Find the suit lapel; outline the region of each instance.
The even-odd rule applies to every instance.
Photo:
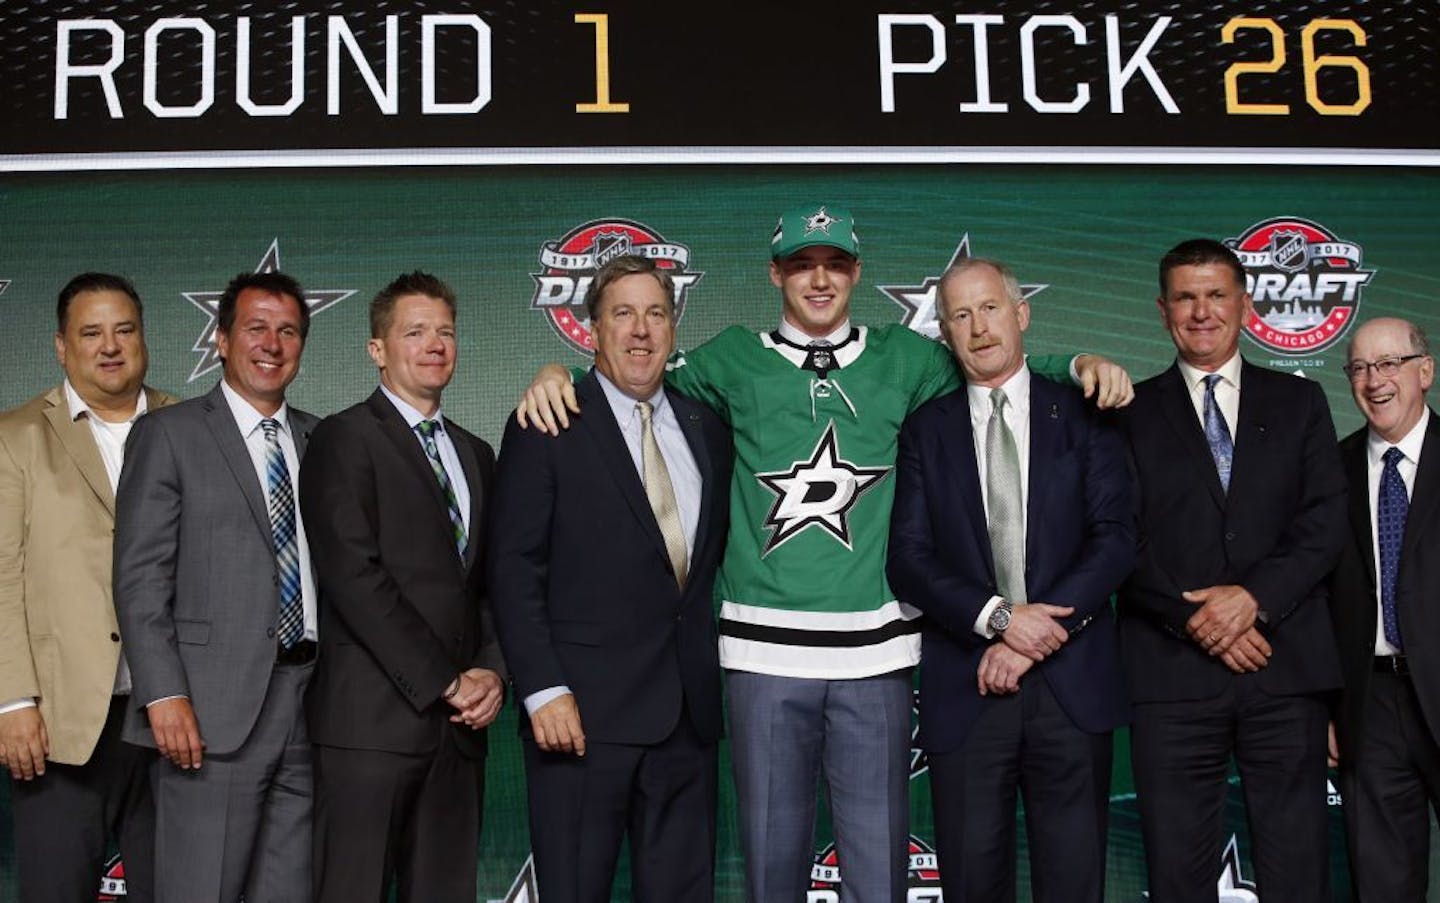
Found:
[[[1161,408],[1171,428],[1181,440],[1192,459],[1192,467],[1196,468],[1217,507],[1224,510],[1226,502],[1226,494],[1220,483],[1214,460],[1205,437],[1182,373],[1177,362],[1161,376],[1157,385],[1162,394]],[[1245,410],[1245,393],[1241,392],[1241,399],[1241,420]],[[1232,486],[1234,474],[1232,469]]]
[[[468,490],[470,506],[469,527],[467,534],[467,543],[464,556],[464,565],[467,570],[473,565],[477,557],[480,543],[475,538],[482,532],[484,499],[478,459],[473,447],[469,442],[457,440],[453,422],[446,418],[446,426],[457,454]],[[446,517],[448,522],[449,515],[447,503]]]
[[[1366,434],[1363,430],[1355,441],[1346,449],[1343,465],[1349,485],[1348,498],[1348,511],[1351,527],[1351,541],[1357,545],[1364,573],[1373,599],[1376,581],[1372,525],[1368,483],[1368,458]],[[1418,478],[1416,489],[1420,488]]]
[[[1428,525],[1434,515],[1440,496],[1440,419],[1427,409],[1426,416],[1428,421],[1409,508],[1406,519],[1406,527],[1401,556],[1402,562],[1421,552],[1416,546],[1427,532],[1423,525]],[[1362,486],[1367,484],[1362,478]]]
[[[425,451],[416,434],[408,425],[403,417],[378,387],[367,402],[379,423],[381,433],[394,448],[405,464],[426,488],[427,493],[436,507],[437,516],[443,518],[448,532],[450,528],[449,506]],[[472,481],[470,471],[466,470],[467,485],[478,487],[478,465]],[[469,534],[474,535],[478,522],[472,518]],[[471,543],[467,535],[467,560]],[[456,562],[465,565],[457,554]],[[475,495],[472,491],[472,513]],[[456,445],[458,453],[460,443],[451,443]]]
[[[943,450],[936,460],[951,462],[954,479],[945,481],[944,485],[952,490],[955,498],[941,501],[952,510],[963,512],[975,539],[975,547],[982,550],[989,576],[993,580],[995,572],[982,490],[980,483],[975,438],[972,426],[969,392],[963,386],[958,392],[948,397],[944,404],[947,409],[940,412],[939,422],[956,424],[956,428],[942,431],[938,437]]]
[[[47,394],[44,415],[55,433],[58,440],[85,480],[112,518],[114,514],[114,497],[103,461],[88,423],[70,418],[68,405],[62,384]]]
[[[644,490],[644,486],[604,391],[593,372],[577,385],[577,397],[582,410],[591,412],[589,416],[579,418],[579,423],[586,429],[597,448],[605,465],[637,519],[660,552],[668,558],[664,540]]]
[[[1046,473],[1046,466],[1060,457],[1062,445],[1063,430],[1055,387],[1043,378],[1035,378],[1031,378],[1028,496],[1026,506],[1026,542],[1025,559],[1027,576],[1032,570],[1031,564],[1035,559],[1043,514],[1047,507],[1050,481],[1043,478],[1035,480],[1035,475]]]
[[[267,540],[272,540],[273,536],[265,495],[243,437],[218,383],[215,388],[204,397],[204,419],[226,464],[240,488],[255,521]]]
[[[667,391],[667,396],[694,459],[701,478],[701,505],[693,548],[698,552],[707,540],[715,506],[729,487],[714,485],[714,464],[710,457],[700,415],[696,408],[696,404],[675,393]]]

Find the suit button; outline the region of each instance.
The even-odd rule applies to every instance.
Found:
[[[276,631],[274,627],[269,627],[266,632],[267,638],[272,638],[276,635]]]
[[[1227,531],[1224,538],[1228,541],[1233,541],[1237,538],[1235,532],[1231,531]]]
[[[272,584],[278,586],[279,581],[278,574],[272,575]]]
[[[112,632],[110,635],[110,639],[115,642],[120,642],[120,637],[118,633]]]

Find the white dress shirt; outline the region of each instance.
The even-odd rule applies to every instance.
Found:
[[[1027,365],[1022,367],[1002,385],[1007,401],[1003,416],[1015,440],[1021,477],[1021,504],[1023,533],[1028,537],[1029,458],[1030,401],[1031,375]],[[988,523],[989,507],[987,480],[986,440],[992,408],[990,397],[992,389],[967,383],[973,444],[982,499]],[[988,626],[989,617],[1003,597],[997,595],[991,597],[982,609],[973,626],[976,633],[987,638],[994,637],[994,632]]]
[[[1214,372],[1221,376],[1214,389],[1217,404],[1224,418],[1233,444],[1236,434],[1236,425],[1238,414],[1242,359],[1238,352]],[[1192,366],[1182,359],[1177,361],[1181,374],[1190,393],[1190,398],[1203,431],[1206,387],[1204,380],[1209,373]]]
[[[686,544],[687,560],[693,561],[694,549],[703,485],[698,466],[663,387],[648,400],[652,406],[651,424],[672,483]],[[595,374],[615,417],[642,483],[644,476],[641,450],[642,425],[637,408],[637,400],[625,394],[596,369]],[[523,702],[528,714],[533,715],[537,710],[555,699],[572,692],[568,686],[561,685],[540,690],[526,696]]]
[[[1384,632],[1384,621],[1380,600],[1380,572],[1377,512],[1379,487],[1384,465],[1383,455],[1393,445],[1369,430],[1367,440],[1367,481],[1370,513],[1371,545],[1376,583],[1375,656],[1394,656],[1402,652],[1386,640]],[[1408,499],[1413,497],[1414,484],[1430,415],[1428,411],[1395,446],[1404,456],[1396,465],[1404,485]]]
[[[411,433],[424,451],[424,439],[415,427],[423,420],[434,420],[437,425],[434,436],[440,458],[453,489],[465,526],[467,538],[473,536],[470,520],[471,516],[470,492],[466,478],[453,442],[445,428],[443,410],[438,405],[433,417],[427,417],[382,384],[380,388],[385,397],[392,403],[410,428]]]

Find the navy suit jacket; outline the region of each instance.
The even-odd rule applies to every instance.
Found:
[[[1029,600],[1074,607],[1075,613],[1061,622],[1072,634],[1063,648],[1028,671],[1021,681],[1044,680],[1076,727],[1094,733],[1110,730],[1130,719],[1109,596],[1127,575],[1134,561],[1133,513],[1123,441],[1119,433],[1087,404],[1078,390],[1032,375],[1025,571]],[[929,752],[943,752],[960,746],[977,718],[997,697],[978,694],[977,668],[990,640],[974,632],[974,623],[989,599],[998,594],[975,452],[967,390],[963,388],[921,406],[905,422],[900,435],[887,573],[898,598],[923,610],[920,718],[921,746]]]
[[[1253,680],[1269,695],[1303,695],[1338,688],[1342,677],[1327,609],[1325,579],[1339,555],[1345,532],[1345,484],[1328,404],[1318,383],[1244,363],[1229,491],[1224,491],[1178,364],[1137,386],[1135,401],[1123,412],[1135,468],[1140,548],[1136,570],[1119,595],[1122,649],[1135,702],[1196,700],[1217,697],[1234,679]],[[1269,665],[1254,674],[1236,675],[1187,636],[1185,624],[1199,608],[1181,597],[1183,591],[1224,584],[1240,584],[1252,593],[1269,622],[1260,626],[1274,650]]]
[[[502,446],[490,523],[489,582],[499,634],[519,702],[539,690],[566,684],[574,693],[587,741],[632,744],[656,744],[671,735],[684,711],[703,740],[718,741],[722,726],[720,675],[712,590],[728,526],[728,492],[732,453],[728,431],[710,409],[670,391],[666,393],[701,474],[703,499],[684,590],[677,585],[663,539],[632,458],[602,387],[593,373],[575,385],[582,413],[556,438],[534,428],[520,429],[512,415]],[[528,736],[531,722],[521,713],[521,733]]]

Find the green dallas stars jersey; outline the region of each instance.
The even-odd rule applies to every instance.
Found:
[[[905,417],[924,402],[960,387],[959,372],[947,348],[897,324],[877,328],[855,327],[849,339],[830,350],[839,369],[802,369],[808,350],[738,327],[730,327],[691,352],[678,356],[667,379],[672,387],[711,406],[732,427],[736,458],[731,490],[731,527],[719,579],[721,664],[725,668],[784,676],[837,679],[870,676],[908,667],[919,661],[918,610],[895,599],[884,575],[899,429]],[[1069,382],[1069,357],[1031,357],[1032,371]]]

